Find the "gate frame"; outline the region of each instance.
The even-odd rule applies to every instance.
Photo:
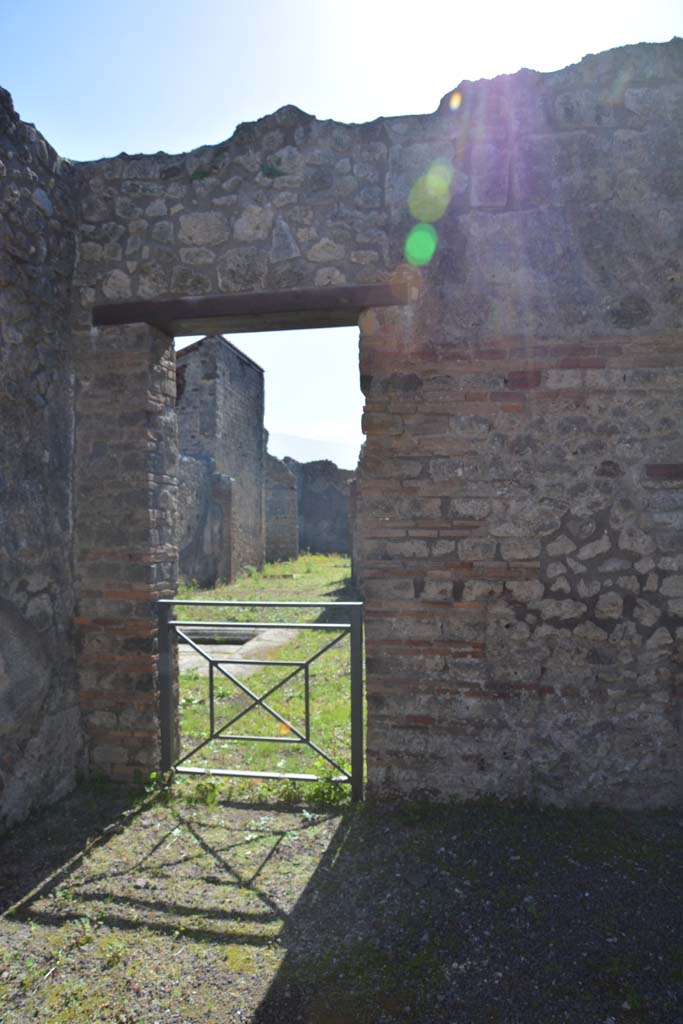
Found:
[[[363,690],[363,602],[270,602],[248,601],[195,601],[168,599],[158,600],[161,767],[163,772],[183,771],[177,766],[178,708],[179,687],[175,685],[178,673],[178,662],[174,655],[173,638],[180,633],[181,628],[203,627],[220,628],[245,624],[233,622],[205,622],[178,620],[171,617],[174,606],[213,607],[299,608],[343,609],[349,613],[349,623],[267,623],[268,628],[318,628],[331,629],[336,627],[343,631],[330,647],[348,634],[350,641],[351,770],[348,774],[353,802],[362,801],[364,790]],[[193,773],[261,778],[263,773],[243,771],[227,771],[194,769]],[[280,773],[268,773],[268,777],[300,780],[302,776],[284,772]],[[299,738],[315,750],[316,746],[310,742],[307,711],[306,737]],[[197,646],[209,662],[211,670],[217,662],[211,659]],[[257,698],[249,691],[255,702],[259,703],[266,697]],[[205,744],[220,736],[212,733]],[[210,711],[213,719],[213,703]]]

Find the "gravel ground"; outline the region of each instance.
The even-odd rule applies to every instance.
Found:
[[[683,816],[678,812],[637,813],[543,810],[515,804],[367,805],[357,809],[285,809],[263,804],[202,806],[185,798],[156,804],[114,821],[121,808],[111,793],[83,790],[12,833],[0,846],[0,885],[5,907],[22,902],[0,921],[0,1021],[4,1024],[44,1021],[50,1024],[290,1024],[485,1024],[683,1024]],[[83,854],[86,837],[100,834],[109,821],[115,823]]]

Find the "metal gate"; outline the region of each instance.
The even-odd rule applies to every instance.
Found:
[[[323,776],[308,773],[262,772],[224,768],[193,767],[189,762],[199,751],[216,741],[244,741],[306,745],[339,773],[332,780],[350,785],[353,800],[361,800],[363,796],[363,767],[362,602],[288,602],[159,600],[159,660],[161,715],[162,770],[186,774],[303,781],[319,781]],[[310,698],[310,666],[324,653],[347,638],[350,646],[350,679],[351,767],[349,771],[313,740]],[[309,658],[301,660],[248,659],[212,656],[197,640],[196,630],[209,630],[227,638],[246,626],[250,629],[317,630],[336,634]],[[177,706],[176,701],[174,645],[180,642],[188,645],[208,662],[208,728],[206,737],[190,751],[177,758],[175,748]],[[178,606],[193,607],[321,609],[334,611],[335,622],[265,622],[180,620],[173,617],[173,609]],[[272,695],[298,677],[303,687],[304,707],[304,725],[301,730],[268,703]],[[279,666],[287,670],[283,678],[259,695],[225,666],[236,665]],[[217,722],[215,682],[218,673],[252,702],[225,722]],[[228,731],[257,707],[262,709],[285,729],[287,736],[262,736]]]

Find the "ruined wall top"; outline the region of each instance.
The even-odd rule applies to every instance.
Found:
[[[359,126],[319,120],[289,105],[256,122],[240,125],[228,141],[180,155],[120,156],[81,165],[82,221],[78,282],[82,325],[89,325],[92,302],[371,283],[406,273],[406,241],[417,224],[427,225],[409,257],[427,292],[447,288],[451,314],[448,341],[500,333],[566,335],[680,327],[682,319],[678,224],[683,197],[683,135],[679,114],[683,97],[683,39],[666,43],[629,46],[591,57],[558,73],[519,72],[489,81],[465,82],[428,115],[383,118]]]

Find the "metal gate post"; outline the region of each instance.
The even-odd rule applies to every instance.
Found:
[[[160,725],[161,741],[161,772],[169,772],[173,764],[174,756],[175,717],[173,702],[173,695],[171,629],[168,623],[172,616],[172,603],[159,602],[158,606],[159,692]]]
[[[350,660],[351,664],[351,772],[352,780],[351,784],[353,801],[363,800],[364,739],[363,734],[363,629],[362,604],[351,608]]]

